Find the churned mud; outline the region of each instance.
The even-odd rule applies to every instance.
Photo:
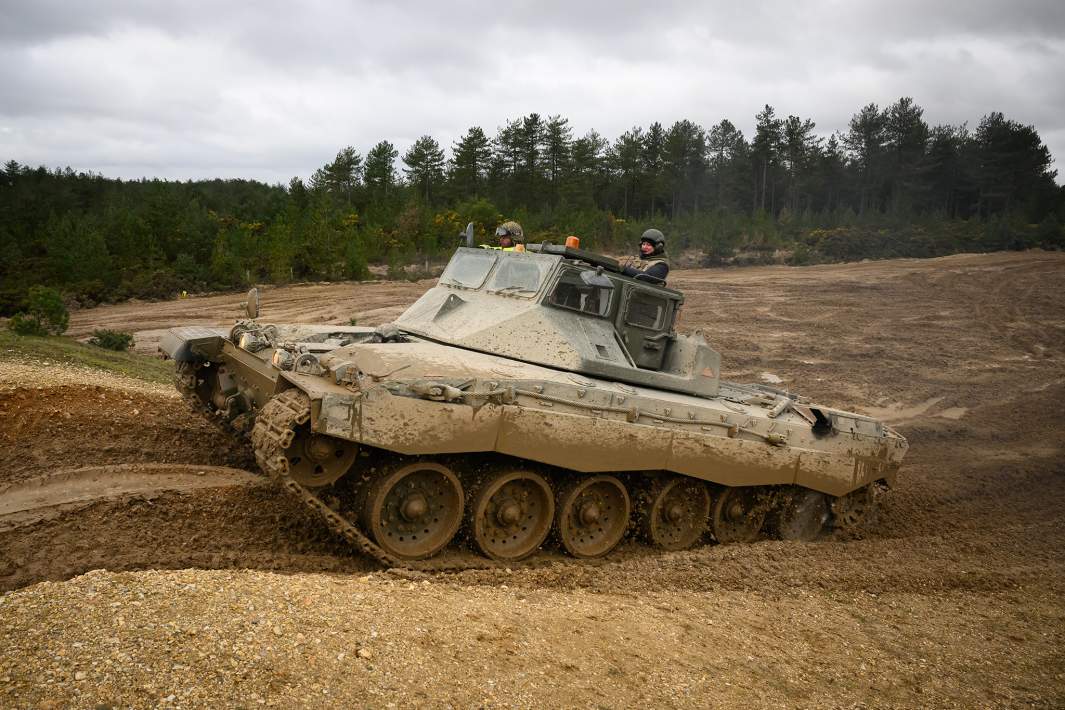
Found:
[[[809,267],[677,271],[670,282],[687,295],[680,328],[703,331],[722,355],[727,380],[775,382],[817,400],[881,417],[906,435],[911,445],[896,488],[883,497],[879,518],[860,539],[702,547],[663,555],[630,542],[599,563],[576,562],[551,550],[512,568],[469,561],[468,570],[444,573],[388,573],[350,555],[258,474],[246,450],[203,422],[168,391],[64,367],[0,360],[0,590],[0,664],[0,705],[21,707],[258,705],[295,706],[808,706],[1061,707],[1065,702],[1065,511],[1065,255],[1031,252]],[[270,320],[373,324],[392,319],[429,284],[324,284],[265,289],[262,308]],[[180,323],[231,324],[240,295],[97,308],[72,315],[74,333],[105,327],[137,332],[139,350],[154,351],[161,330]]]

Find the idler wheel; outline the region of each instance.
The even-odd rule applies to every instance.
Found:
[[[290,476],[299,484],[308,487],[319,487],[332,484],[347,472],[354,462],[358,452],[358,445],[354,442],[327,435],[310,432],[308,423],[297,427],[291,444],[283,452],[287,459]]]
[[[814,541],[823,533],[830,518],[830,506],[825,494],[810,489],[798,488],[782,496],[779,506],[774,512],[772,526],[782,540],[808,542]]]
[[[434,462],[414,462],[384,474],[370,484],[363,508],[363,524],[378,545],[394,557],[411,560],[426,558],[436,553],[450,542],[461,524],[464,501],[464,494],[458,478],[449,468]]]
[[[535,552],[542,544],[550,531],[555,511],[554,495],[548,482],[536,472],[525,470],[499,472],[492,475],[481,484],[470,509],[470,529],[474,544],[485,556],[502,561],[518,561]]]
[[[713,506],[712,517],[712,532],[718,543],[753,542],[757,540],[766,517],[768,507],[765,493],[754,487],[725,487],[718,496]]]
[[[656,480],[641,494],[640,529],[645,539],[652,544],[666,550],[681,550],[689,548],[697,542],[706,530],[711,504],[710,494],[705,482],[685,477],[670,477]]]
[[[556,507],[556,522],[559,539],[564,549],[576,558],[594,558],[606,555],[620,543],[628,526],[631,507],[629,496],[623,483],[616,477],[608,474],[575,479],[560,493]]]

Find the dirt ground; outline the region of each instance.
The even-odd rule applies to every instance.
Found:
[[[1065,707],[1065,424],[1065,254],[1028,252],[795,268],[676,271],[670,284],[686,293],[681,330],[702,330],[722,355],[727,380],[776,382],[826,403],[875,415],[897,427],[911,442],[897,487],[883,497],[879,519],[862,539],[701,547],[682,553],[656,554],[630,542],[599,563],[576,562],[550,551],[511,569],[490,565],[434,575],[384,572],[348,553],[259,477],[246,451],[203,422],[167,389],[0,354],[0,590],[0,706],[9,707],[398,706]],[[270,320],[373,324],[389,321],[430,284],[314,284],[264,290],[263,312]],[[160,332],[177,323],[230,324],[238,314],[239,294],[96,308],[71,315],[72,335],[103,327],[136,332],[138,351],[155,352]]]

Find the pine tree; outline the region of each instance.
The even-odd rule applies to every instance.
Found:
[[[749,166],[749,147],[741,131],[728,120],[724,119],[709,131],[707,138],[708,172],[711,184],[711,195],[714,203],[718,208],[737,211],[744,210],[749,203],[745,198],[748,184]]]
[[[640,157],[640,169],[643,175],[643,194],[648,204],[648,215],[653,216],[656,212],[658,201],[664,189],[665,137],[665,132],[660,122],[653,122],[644,137]]]
[[[391,142],[382,141],[377,144],[367,153],[364,172],[364,180],[372,199],[379,199],[387,197],[392,193],[395,185],[395,160],[398,156],[398,152]]]
[[[498,130],[493,142],[493,150],[489,182],[494,188],[495,201],[508,210],[512,209],[511,195],[523,194],[516,184],[522,163],[521,131],[522,127],[520,120],[508,121],[506,125]]]
[[[644,145],[644,135],[641,127],[635,127],[624,133],[615,141],[608,154],[608,162],[619,184],[622,194],[622,204],[621,213],[624,217],[629,218],[631,201],[634,197],[640,178],[641,163],[640,158]]]
[[[891,211],[895,213],[912,208],[921,190],[920,178],[924,165],[929,133],[929,129],[923,118],[923,109],[915,104],[910,97],[902,97],[884,112],[886,160],[886,180],[889,186]]]
[[[594,208],[597,203],[597,197],[605,185],[608,179],[605,157],[608,142],[594,130],[573,141],[570,152],[571,169],[564,192],[567,201],[584,209]]]
[[[756,125],[755,134],[752,144],[752,152],[756,173],[755,208],[765,211],[775,212],[774,192],[776,172],[782,140],[782,120],[775,118],[775,109],[766,103],[763,110],[756,115]]]
[[[428,205],[431,201],[433,186],[442,182],[445,156],[437,141],[428,135],[422,135],[403,156],[403,160],[407,167],[403,170],[410,184],[418,187]]]
[[[1001,112],[992,112],[982,118],[973,136],[976,164],[974,173],[979,189],[978,212],[984,216],[999,212],[1010,213],[1018,203],[1044,190],[1050,189],[1056,172],[1049,170],[1053,159],[1034,127],[1006,119]]]
[[[488,175],[492,154],[491,143],[481,127],[470,128],[462,138],[452,145],[452,158],[449,164],[449,179],[454,197],[459,201],[475,198],[480,195]]]
[[[975,190],[971,185],[971,179],[966,176],[965,155],[967,146],[971,143],[971,137],[965,126],[938,125],[930,130],[925,169],[923,173],[923,181],[928,191],[928,205],[931,209],[938,210],[951,219],[968,217],[969,213],[964,207],[964,193]]]
[[[879,110],[876,104],[869,103],[850,119],[848,132],[843,135],[843,141],[857,169],[859,177],[859,197],[858,212],[863,213],[871,209],[878,209],[883,181],[884,148],[886,140],[885,125],[885,116]]]
[[[683,210],[685,200],[690,201],[693,213],[698,210],[698,196],[704,184],[706,173],[706,136],[704,131],[698,124],[686,119],[674,123],[666,133],[665,144],[665,171],[671,195],[671,218],[675,219]]]
[[[564,176],[570,165],[570,154],[572,142],[572,130],[569,125],[569,120],[556,115],[549,117],[544,133],[544,158],[546,174],[550,189],[550,202],[553,206],[558,202],[561,186]]]
[[[781,141],[781,164],[786,176],[786,189],[785,204],[793,214],[799,214],[804,208],[809,206],[812,199],[809,193],[812,167],[818,157],[821,140],[812,134],[816,124],[810,119],[803,120],[796,116],[790,115],[782,124]]]
[[[542,154],[545,135],[545,125],[539,114],[532,113],[522,119],[516,136],[518,149],[520,153],[520,166],[516,176],[517,187],[525,197],[526,204],[538,207],[541,203],[543,176]]]
[[[349,145],[341,150],[333,161],[318,169],[311,178],[311,189],[315,191],[325,191],[350,203],[352,199],[362,171],[362,157]]]

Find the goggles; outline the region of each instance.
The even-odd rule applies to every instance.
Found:
[[[496,228],[495,234],[497,237],[506,236],[512,236],[510,231],[506,228],[502,226]]]

